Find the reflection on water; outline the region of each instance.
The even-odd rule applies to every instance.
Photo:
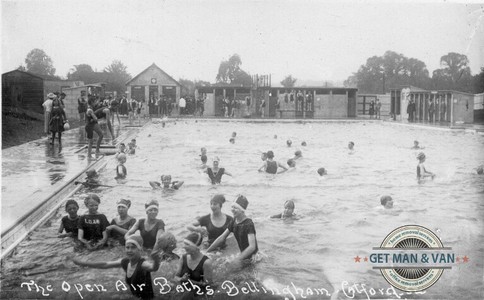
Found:
[[[484,288],[482,277],[484,250],[483,226],[484,214],[483,198],[484,182],[472,169],[483,161],[482,152],[484,140],[481,136],[386,126],[381,124],[343,123],[299,124],[263,124],[198,122],[189,121],[166,125],[154,124],[137,135],[138,150],[127,160],[128,180],[122,183],[114,180],[116,163],[112,157],[100,177],[103,184],[116,186],[97,190],[102,199],[99,209],[110,220],[116,216],[115,202],[121,198],[128,198],[133,202],[129,213],[136,218],[145,218],[143,203],[153,198],[160,201],[160,216],[166,224],[166,229],[179,238],[176,253],[182,254],[182,241],[188,232],[186,228],[196,217],[209,213],[209,201],[212,195],[223,192],[230,201],[240,192],[249,198],[248,216],[255,222],[261,260],[253,267],[237,273],[229,272],[226,261],[239,252],[234,238],[229,238],[227,250],[214,256],[214,276],[217,282],[228,280],[239,283],[254,281],[266,287],[283,288],[292,284],[302,288],[325,288],[331,293],[340,288],[343,281],[367,285],[374,288],[389,288],[379,272],[362,263],[356,264],[352,257],[368,255],[372,248],[379,246],[386,235],[397,227],[408,224],[418,224],[433,230],[447,247],[452,247],[458,255],[468,255],[474,263],[447,269],[437,284],[422,295],[400,297],[436,299],[479,298]],[[21,292],[20,283],[31,280],[58,287],[52,294],[58,297],[66,297],[60,286],[64,283],[104,284],[117,297],[129,297],[129,292],[116,292],[114,286],[117,280],[125,281],[122,270],[96,270],[78,267],[64,261],[64,257],[72,252],[74,244],[68,239],[56,239],[61,216],[66,214],[61,209],[51,223],[39,229],[18,247],[16,255],[5,261],[2,270],[2,291]],[[303,150],[303,158],[297,161],[296,170],[275,176],[256,172],[261,164],[260,155],[262,151],[273,150],[277,161],[285,163],[297,149]],[[220,186],[211,186],[206,176],[196,169],[200,164],[199,153],[202,146],[208,148],[209,164],[214,156],[220,156],[220,165],[234,174],[234,178],[224,176]],[[425,149],[427,169],[437,174],[437,179],[419,185],[416,180],[417,151],[409,150],[416,138]],[[173,179],[186,181],[179,191],[153,191],[147,182],[159,179],[161,174],[171,174]],[[122,257],[123,249],[114,247],[91,253],[79,249],[75,254],[86,260],[113,260]],[[285,200],[294,200],[299,220],[287,222],[268,218],[282,211]],[[152,277],[172,278],[177,263],[165,263]],[[390,194],[394,200],[394,209],[390,211],[377,210],[381,194]],[[355,142],[355,152],[349,156],[346,146],[350,140]],[[321,179],[315,170],[324,166],[329,174]],[[82,194],[76,194],[75,198],[81,206],[80,213],[85,211]],[[102,299],[105,294],[83,292],[91,298]],[[233,131],[237,132],[236,144],[230,144],[228,140]],[[230,203],[223,205],[223,212],[230,214]],[[68,293],[73,299],[79,296],[72,288]],[[293,141],[293,147],[286,147],[287,138]],[[303,139],[309,146],[299,147]],[[340,292],[335,298],[346,299]]]

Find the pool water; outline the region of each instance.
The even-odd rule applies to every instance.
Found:
[[[258,123],[190,120],[167,124],[164,128],[159,124],[152,124],[137,136],[138,150],[127,160],[128,179],[124,184],[114,181],[116,163],[112,157],[101,175],[103,183],[116,187],[97,190],[101,198],[99,209],[110,220],[116,216],[116,201],[122,198],[132,199],[131,216],[144,219],[144,203],[152,198],[160,201],[160,217],[165,221],[167,231],[174,233],[178,240],[177,254],[183,254],[182,241],[188,232],[186,228],[196,217],[210,213],[209,201],[214,194],[221,193],[231,202],[240,193],[249,199],[247,214],[255,222],[260,259],[253,267],[232,273],[226,262],[239,251],[233,236],[229,238],[227,250],[214,256],[214,278],[219,284],[228,279],[240,288],[253,281],[260,291],[248,292],[256,299],[271,295],[270,289],[282,291],[293,285],[304,290],[324,289],[335,299],[347,299],[348,290],[337,292],[344,286],[365,284],[367,289],[390,288],[378,270],[373,270],[368,262],[355,263],[354,256],[365,257],[394,229],[407,224],[418,224],[435,232],[446,247],[452,247],[457,255],[470,257],[469,263],[461,263],[444,272],[439,281],[424,293],[413,295],[400,292],[370,295],[371,298],[476,299],[483,297],[484,247],[484,179],[476,174],[474,168],[483,163],[484,136],[472,134],[397,126],[378,122]],[[103,299],[107,297],[130,298],[130,291],[115,291],[116,281],[125,282],[122,269],[99,270],[79,267],[63,259],[72,252],[72,240],[56,238],[60,219],[65,213],[61,208],[57,215],[18,247],[16,254],[4,261],[2,268],[2,297],[12,295],[18,298],[42,298]],[[276,160],[284,164],[299,148],[304,157],[297,161],[296,169],[283,174],[273,175],[256,172],[262,164],[260,156],[261,151],[274,150]],[[209,165],[214,155],[220,158],[220,165],[235,176],[223,176],[221,185],[211,186],[206,175],[198,172],[200,147],[208,148]],[[417,151],[411,149],[414,140],[419,140],[427,157],[426,169],[438,175],[435,180],[419,184],[416,179]],[[79,249],[74,255],[86,260],[113,260],[122,257],[124,248],[116,247],[89,253]],[[179,191],[151,190],[148,181],[160,181],[161,174],[171,174],[173,179],[186,181]],[[285,221],[270,219],[270,215],[282,212],[285,200],[294,199],[298,219]],[[53,288],[48,297],[40,297],[40,292],[29,291],[22,283],[32,281],[44,286],[51,284]],[[153,278],[172,278],[177,265],[173,263],[163,263],[159,271],[152,274]],[[395,207],[391,210],[378,209],[382,194],[392,195]],[[107,292],[87,291],[85,284],[103,284]],[[329,174],[321,178],[316,172],[319,167],[325,167]],[[82,193],[75,196],[81,206],[80,213],[85,212]],[[347,148],[348,141],[355,142],[355,151],[350,154]],[[228,143],[233,130],[238,133],[235,144]],[[354,298],[368,298],[361,288]],[[172,290],[167,296],[176,300],[179,294]],[[221,209],[231,215],[229,202]],[[83,284],[83,291],[77,292],[74,284]],[[292,147],[286,147],[286,139],[292,139]],[[309,298],[327,298],[331,296],[309,296]],[[155,293],[160,292],[160,286],[155,286]],[[300,146],[306,140],[307,146]]]

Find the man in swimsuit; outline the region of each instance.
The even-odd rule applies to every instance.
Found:
[[[282,173],[288,170],[285,166],[276,161],[273,160],[274,156],[273,150],[272,152],[271,150],[267,152],[267,159],[264,163],[259,169],[258,171],[260,172],[264,172],[272,174]],[[277,173],[278,167],[283,169],[282,171],[278,172]]]
[[[232,174],[228,172],[223,168],[219,168],[219,163],[220,159],[218,157],[214,157],[213,160],[213,168],[208,168],[203,172],[207,173],[213,185],[214,184],[219,184],[221,183],[221,179],[224,174],[230,176],[232,176]]]
[[[98,120],[101,119],[105,119],[110,133],[113,140],[115,139],[115,138],[112,127],[111,120],[111,113],[109,107],[103,106],[103,105],[99,103],[99,99],[96,99],[96,104],[93,110]]]

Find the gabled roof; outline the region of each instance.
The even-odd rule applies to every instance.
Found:
[[[29,72],[18,70],[13,70],[2,74],[2,76],[5,75],[15,72],[18,72],[26,74],[33,77],[40,78],[38,79],[44,80],[44,78],[40,76]]]
[[[137,75],[128,81],[126,82],[126,86],[127,85],[131,82],[138,78],[138,77],[149,69],[153,67],[157,68],[160,71],[169,78],[175,82],[179,85],[181,86],[181,84],[176,80],[160,68],[154,63],[148,67]]]

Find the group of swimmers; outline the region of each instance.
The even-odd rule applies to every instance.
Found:
[[[59,233],[62,237],[69,236],[76,237],[88,250],[95,250],[108,245],[109,238],[125,246],[126,257],[114,261],[104,262],[89,262],[70,257],[75,264],[97,268],[122,268],[126,273],[125,279],[134,295],[144,299],[154,298],[150,272],[159,270],[162,261],[178,260],[177,271],[172,281],[180,283],[190,282],[202,291],[212,284],[213,260],[201,251],[204,235],[208,237],[205,243],[207,253],[219,249],[226,248],[225,240],[232,232],[238,245],[240,252],[232,263],[238,267],[251,263],[258,252],[258,246],[255,226],[252,220],[246,216],[245,212],[249,204],[248,198],[239,194],[231,205],[232,216],[222,213],[222,207],[226,200],[222,194],[214,195],[210,202],[211,213],[197,219],[186,227],[190,232],[183,241],[184,254],[180,257],[173,252],[177,244],[174,234],[165,232],[165,223],[158,218],[159,204],[155,199],[145,204],[146,217],[137,220],[127,214],[132,202],[124,198],[117,202],[118,216],[109,223],[105,215],[99,213],[100,198],[94,194],[89,194],[84,202],[88,212],[80,217],[77,213],[80,207],[75,200],[68,200],[65,208],[68,215],[62,218]],[[297,150],[287,163],[288,167],[274,160],[274,152],[270,150],[261,154],[263,164],[258,171],[273,174],[283,173],[294,167],[297,160],[302,158],[302,151]],[[233,176],[219,165],[220,159],[214,156],[212,167],[207,166],[207,148],[201,148],[200,158],[202,162],[201,168],[209,177],[212,184],[220,184],[223,174]],[[178,189],[183,185],[183,181],[172,181],[171,175],[161,175],[161,182],[150,181],[150,186],[156,189]],[[421,151],[417,156],[419,163],[417,167],[417,179],[435,178],[433,173],[426,170],[424,163],[427,156]],[[284,212],[271,216],[271,218],[283,219],[296,218],[294,201],[289,200],[284,203]],[[116,156],[118,163],[116,170],[116,178],[126,178],[127,171],[124,166],[126,155],[121,147],[120,151]],[[393,198],[384,194],[380,199],[381,206],[386,209],[393,208]],[[94,170],[88,170],[86,183],[96,184],[96,174]],[[327,174],[326,169],[321,167],[316,171],[321,177]],[[150,258],[141,257],[145,249],[151,249]],[[354,142],[348,142],[350,154],[354,152]],[[422,149],[415,140],[413,150]],[[230,142],[235,144],[236,132],[233,133]],[[287,139],[286,146],[291,147],[292,141]],[[478,170],[478,174],[482,174],[482,165]],[[143,284],[143,289],[135,288]],[[300,145],[307,146],[304,140]]]

